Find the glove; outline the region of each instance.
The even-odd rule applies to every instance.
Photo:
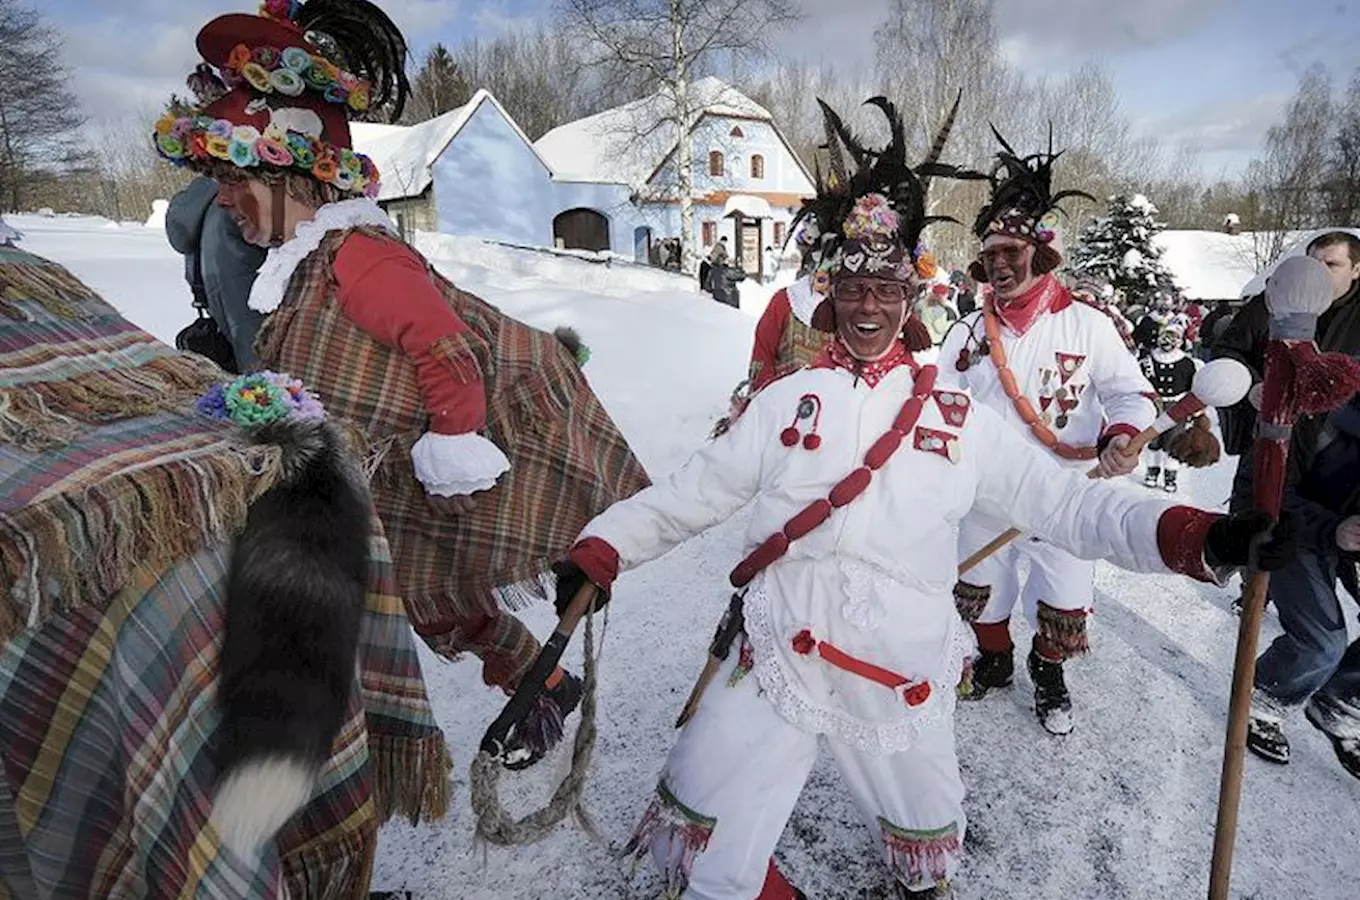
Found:
[[[1261,571],[1277,571],[1293,560],[1298,552],[1295,521],[1291,513],[1283,511],[1277,521],[1264,512],[1252,510],[1225,516],[1217,520],[1209,527],[1204,540],[1204,552],[1206,560],[1211,567],[1251,566]],[[1252,545],[1259,537],[1259,543]]]
[[[559,617],[564,613],[579,590],[589,582],[589,578],[577,564],[568,559],[557,562],[551,567],[557,579],[555,607]],[[593,604],[595,610],[601,609],[610,599],[609,590],[597,587],[597,594]]]
[[[1192,427],[1183,430],[1166,442],[1165,448],[1172,458],[1194,468],[1206,467],[1217,462],[1221,456],[1222,448],[1220,443],[1213,433],[1207,416],[1200,415],[1194,419]]]

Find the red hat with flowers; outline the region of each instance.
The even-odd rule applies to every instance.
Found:
[[[404,72],[406,44],[399,30],[379,8],[366,0],[265,0],[256,14],[227,14],[210,21],[198,34],[196,45],[204,60],[187,81],[197,100],[196,106],[175,105],[157,121],[153,138],[158,154],[175,163],[213,174],[225,167],[306,174],[346,196],[377,196],[380,176],[370,158],[353,151],[349,119],[368,118],[385,109],[393,120],[401,113],[409,86]]]

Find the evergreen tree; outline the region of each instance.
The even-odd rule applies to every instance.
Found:
[[[428,52],[421,66],[412,79],[411,95],[401,120],[405,124],[413,124],[424,121],[464,105],[471,99],[472,91],[450,52],[442,43],[437,43]]]
[[[1071,259],[1071,267],[1075,274],[1095,277],[1109,283],[1122,295],[1124,304],[1146,304],[1158,294],[1175,294],[1177,290],[1170,272],[1162,261],[1162,250],[1153,243],[1153,237],[1166,227],[1157,218],[1157,209],[1143,194],[1121,195],[1109,198],[1106,215],[1094,219],[1083,231]]]

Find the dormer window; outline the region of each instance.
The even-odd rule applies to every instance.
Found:
[[[724,174],[724,159],[723,154],[719,151],[715,150],[710,152],[709,157],[709,174],[713,177],[722,177]]]
[[[740,127],[741,126],[734,126],[730,133],[730,137],[737,139],[744,138],[744,133]]]

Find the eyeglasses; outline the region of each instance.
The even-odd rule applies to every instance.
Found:
[[[892,305],[904,303],[908,299],[913,287],[901,282],[873,279],[848,279],[834,283],[832,294],[833,300],[854,303],[862,302],[871,294],[881,305]]]
[[[978,255],[985,268],[995,266],[999,259],[1004,259],[1008,266],[1015,267],[1021,263],[1028,248],[1024,246],[1009,246],[994,247],[984,250]]]

